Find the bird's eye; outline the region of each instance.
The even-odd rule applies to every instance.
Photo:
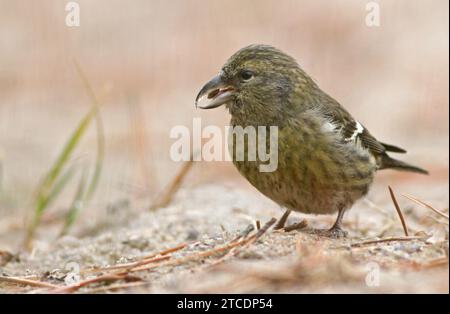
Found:
[[[245,70],[241,71],[239,75],[242,80],[244,81],[248,81],[253,78],[254,74],[254,73],[248,70]]]

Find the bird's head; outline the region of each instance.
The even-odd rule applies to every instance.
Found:
[[[196,107],[203,109],[209,109],[218,107],[225,104],[233,117],[240,117],[250,123],[272,122],[280,119],[292,109],[292,99],[298,91],[298,87],[307,84],[315,85],[313,81],[303,72],[293,58],[272,46],[262,45],[251,45],[240,50],[230,57],[221,70],[218,75],[205,84],[198,94],[196,100]]]

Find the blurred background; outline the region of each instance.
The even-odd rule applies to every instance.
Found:
[[[170,160],[170,129],[176,125],[192,126],[192,117],[201,117],[203,125],[225,126],[230,119],[225,109],[199,111],[194,109],[194,100],[198,91],[220,68],[229,56],[242,47],[256,42],[273,45],[294,56],[319,85],[342,104],[381,140],[407,148],[409,153],[402,159],[429,169],[433,175],[419,180],[446,189],[448,185],[449,35],[448,0],[418,0],[380,1],[380,27],[368,27],[365,22],[367,1],[359,0],[210,1],[190,0],[159,1],[79,0],[81,26],[66,27],[66,0],[0,1],[0,244],[9,249],[18,244],[27,219],[33,212],[33,194],[39,181],[52,164],[81,119],[90,109],[91,101],[74,66],[74,58],[79,62],[102,104],[100,108],[105,130],[105,162],[97,193],[80,217],[77,227],[94,228],[112,216],[128,215],[147,209],[157,194],[177,172],[181,165]],[[230,184],[254,191],[228,162],[199,162],[183,183],[186,188],[211,183]],[[94,125],[86,135],[72,162],[84,164],[95,160],[96,132]],[[73,197],[73,190],[67,189],[42,219],[50,224]],[[412,177],[390,172],[382,172],[379,181],[408,180]],[[439,202],[448,205],[448,194],[441,194]],[[49,227],[39,232],[53,230]]]

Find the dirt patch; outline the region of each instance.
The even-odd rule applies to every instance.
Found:
[[[180,191],[172,205],[152,212],[145,211],[123,223],[93,236],[77,237],[67,236],[52,243],[37,245],[33,252],[15,254],[1,267],[2,278],[0,288],[2,292],[59,292],[114,292],[223,292],[408,292],[431,292],[448,293],[448,226],[431,212],[413,203],[403,211],[412,235],[405,240],[401,225],[391,203],[383,209],[366,200],[357,204],[348,215],[344,226],[351,235],[345,239],[329,239],[309,233],[308,228],[289,232],[268,230],[254,243],[243,243],[258,231],[243,233],[249,225],[259,220],[262,227],[273,216],[278,217],[281,213],[273,204],[255,192],[213,185]],[[331,224],[334,217],[321,216],[293,215],[287,223],[292,224],[306,217],[310,228],[322,228]],[[13,282],[18,278],[46,284],[38,286]],[[96,278],[94,282],[76,288],[78,282]],[[130,272],[120,277],[116,276],[125,270]],[[387,192],[384,196],[387,203],[389,199]]]

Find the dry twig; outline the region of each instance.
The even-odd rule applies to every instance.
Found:
[[[306,220],[304,219],[299,222],[295,223],[285,227],[284,230],[285,232],[289,232],[295,230],[300,230],[306,228],[308,224]]]
[[[0,277],[0,282],[6,282],[21,285],[30,286],[35,287],[56,288],[59,286],[48,283],[24,278],[15,277],[1,276]]]
[[[245,239],[254,229],[255,228],[253,224],[249,224],[242,232],[240,232],[238,236],[231,241],[231,243],[235,242],[243,238]],[[261,228],[257,228],[258,231]]]
[[[150,210],[155,210],[159,208],[164,207],[170,204],[174,196],[179,189],[185,177],[191,169],[193,165],[194,155],[191,155],[190,160],[185,162],[174,178],[172,180],[159,196],[157,196],[156,201],[150,206]]]
[[[75,283],[71,285],[60,287],[47,291],[47,293],[58,294],[67,293],[71,293],[76,291],[84,287],[95,283],[106,282],[112,282],[120,280],[135,281],[141,281],[141,279],[137,277],[131,276],[125,271],[121,273],[107,274],[99,276],[95,278],[85,280]]]
[[[405,234],[405,236],[409,237],[408,230],[404,217],[396,199],[395,195],[391,187],[389,185],[388,187],[389,191],[394,205],[399,217],[402,224],[403,229]]]
[[[380,239],[363,241],[350,244],[350,247],[358,247],[375,244],[390,242],[401,241],[406,241],[421,240],[425,240],[430,237],[428,235],[426,236],[420,236],[400,237],[392,237]]]
[[[256,234],[253,235],[245,240],[241,241],[242,245],[238,247],[238,246],[234,247],[224,256],[209,266],[215,266],[221,263],[231,257],[236,255],[239,251],[240,252],[239,248],[243,249],[247,247],[256,241],[276,222],[276,218],[272,218],[271,220],[266,223],[263,227],[258,230]]]
[[[85,292],[89,294],[96,293],[102,293],[110,291],[117,291],[117,290],[133,288],[140,287],[149,286],[151,283],[147,281],[141,281],[137,282],[123,283],[118,284],[114,284],[103,287],[99,287],[97,288],[91,289],[88,291]]]
[[[420,205],[424,206],[439,215],[446,218],[447,219],[449,219],[449,216],[441,211],[440,211],[432,206],[410,195],[406,194],[403,194],[401,195]]]
[[[137,261],[128,263],[114,265],[106,267],[100,268],[88,269],[81,272],[82,274],[89,273],[95,273],[105,271],[123,269],[130,269],[152,263],[163,261],[172,258],[168,254],[178,251],[186,247],[187,246],[186,242],[175,247],[156,253],[145,256],[141,259]]]

